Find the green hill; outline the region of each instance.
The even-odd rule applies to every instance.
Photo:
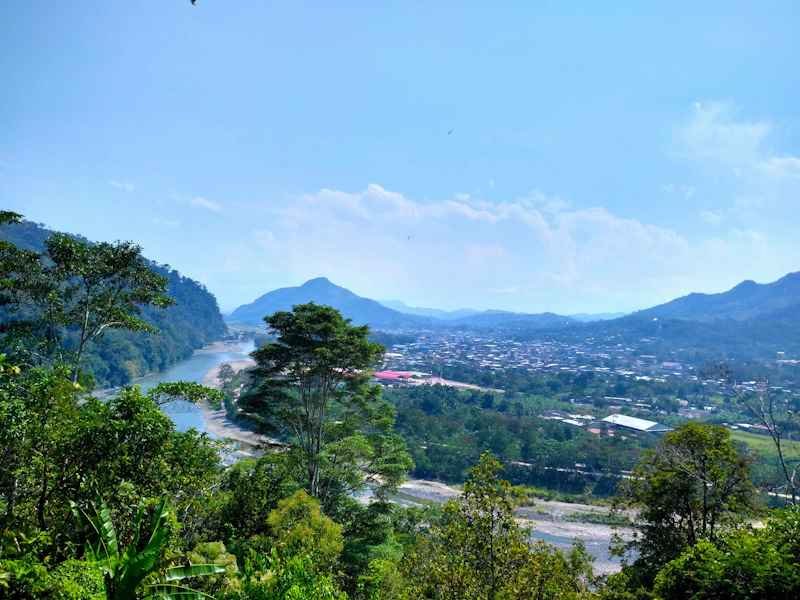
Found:
[[[100,386],[115,386],[127,384],[133,379],[146,373],[163,370],[178,361],[187,358],[196,349],[225,335],[227,331],[215,298],[203,285],[166,266],[151,263],[152,268],[168,279],[168,294],[175,299],[176,304],[164,310],[148,309],[143,310],[144,317],[160,331],[156,335],[118,330],[107,331],[100,340],[92,344],[86,356],[85,367],[91,371]],[[40,252],[44,251],[44,242],[54,232],[39,224],[26,221],[20,224],[0,226],[0,238],[25,249]]]
[[[637,313],[638,316],[683,319],[699,321],[711,321],[721,319],[730,319],[742,321],[764,316],[791,308],[800,309],[800,272],[791,273],[772,283],[760,284],[750,280],[742,282],[726,292],[711,294],[694,293]]]

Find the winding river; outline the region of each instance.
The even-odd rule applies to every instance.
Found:
[[[232,342],[218,342],[195,351],[191,357],[177,363],[165,371],[143,377],[135,381],[145,392],[161,382],[178,381],[188,381],[202,383],[212,369],[224,363],[246,359],[254,349],[254,344],[252,340]],[[175,423],[177,429],[183,431],[193,428],[201,432],[206,432],[206,422],[203,411],[194,404],[184,401],[177,401],[166,404],[161,408],[169,415]],[[209,431],[210,436],[217,437],[214,433]]]
[[[254,347],[252,340],[236,342],[218,342],[196,351],[191,357],[176,364],[163,372],[141,378],[135,382],[145,391],[162,382],[182,380],[203,383],[210,371],[221,364],[246,359]],[[533,538],[548,542],[562,549],[568,549],[576,537],[582,539],[588,552],[595,558],[595,569],[599,572],[612,572],[619,569],[619,560],[610,556],[608,550],[609,538],[608,527],[589,524],[581,524],[579,536],[556,535],[545,530],[549,529],[546,522],[534,523]],[[207,429],[205,413],[198,407],[186,401],[177,401],[165,405],[163,409],[172,419],[179,430],[184,431],[192,427],[213,437],[219,437]],[[412,493],[404,486],[402,497],[395,500],[405,503],[417,501],[442,501],[445,499],[431,498],[423,494]],[[554,522],[561,522],[560,515],[550,515]]]

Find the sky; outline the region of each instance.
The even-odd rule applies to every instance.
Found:
[[[719,292],[749,278],[763,283],[800,269],[800,4],[789,2],[669,2],[657,7],[637,2],[284,2],[203,0],[79,1],[8,0],[0,4],[0,206],[57,229],[99,240],[136,240],[146,255],[204,283],[227,311],[270,290],[323,276],[364,296],[441,308],[469,307],[558,313],[631,311],[692,292]]]

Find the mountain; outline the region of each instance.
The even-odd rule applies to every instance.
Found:
[[[222,337],[228,332],[214,296],[201,284],[182,275],[168,266],[150,262],[150,267],[168,279],[168,294],[175,299],[176,304],[164,310],[146,308],[142,316],[160,331],[157,335],[119,330],[108,330],[101,338],[90,345],[86,355],[86,368],[91,371],[98,383],[103,386],[115,386],[127,384],[135,378],[150,372],[160,371],[183,359],[188,358],[194,350]],[[0,226],[0,238],[27,250],[43,252],[45,240],[54,233],[42,225],[26,221],[19,224]]]
[[[730,319],[741,321],[767,316],[772,313],[796,307],[800,315],[800,271],[789,274],[774,282],[766,284],[759,284],[753,281],[745,281],[725,292],[714,294],[693,293],[658,306],[635,313],[638,317],[661,318],[683,319],[697,321],[712,321],[722,319]]]
[[[800,357],[800,273],[791,273],[772,283],[758,284],[752,281],[744,281],[728,291],[716,294],[693,293],[675,300],[616,319],[581,323],[573,327],[544,332],[549,337],[560,341],[579,344],[589,339],[597,343],[635,348],[642,354],[658,356],[662,359],[700,365],[721,360],[773,360],[781,353],[788,357]],[[542,332],[531,327],[528,331],[515,332],[518,337],[524,339],[541,339]]]
[[[556,329],[574,324],[573,319],[552,313],[529,314],[495,310],[489,310],[472,315],[448,321],[448,325],[468,328],[483,329],[508,329],[521,330]]]
[[[628,313],[621,312],[617,313],[580,313],[568,315],[572,320],[588,323],[589,322],[604,321],[616,319],[626,316]]]
[[[476,311],[465,309],[455,311],[410,307],[399,301],[380,302],[359,296],[348,290],[334,284],[324,277],[319,277],[296,287],[281,288],[267,293],[251,303],[241,306],[228,315],[227,320],[232,323],[253,324],[262,324],[264,316],[280,310],[289,310],[296,304],[311,302],[333,306],[357,324],[367,324],[376,329],[462,328],[471,329],[501,328],[506,329],[532,329],[559,328],[574,322],[569,318],[550,313],[529,314],[500,311]]]
[[[439,309],[410,306],[399,300],[387,300],[379,302],[389,308],[407,314],[426,317],[430,317],[443,320],[449,320],[462,318],[477,314],[482,311],[471,309],[459,309],[450,311]]]
[[[266,293],[251,303],[238,307],[226,318],[230,322],[249,324],[263,324],[263,318],[277,311],[290,310],[294,305],[310,302],[332,306],[356,324],[367,324],[376,329],[401,329],[425,326],[430,324],[430,318],[407,314],[387,307],[374,300],[361,297],[342,287],[335,285],[326,278],[320,277],[308,281],[299,286],[282,288]]]

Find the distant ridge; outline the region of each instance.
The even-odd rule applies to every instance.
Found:
[[[470,316],[482,312],[474,309],[458,309],[449,311],[441,309],[430,308],[410,306],[399,300],[385,300],[379,302],[389,308],[407,314],[429,317],[445,320],[457,319]]]
[[[289,310],[295,304],[312,301],[333,306],[356,323],[369,325],[376,330],[450,329],[455,330],[499,330],[521,339],[533,339],[545,335],[555,339],[578,341],[586,336],[618,336],[633,345],[646,336],[657,340],[665,352],[672,348],[694,349],[698,356],[714,357],[737,356],[741,357],[768,356],[778,351],[800,352],[800,273],[793,273],[766,285],[746,280],[725,293],[714,294],[690,294],[667,303],[627,315],[605,314],[564,316],[552,313],[529,314],[495,310],[481,311],[448,311],[410,306],[398,301],[379,302],[359,296],[323,277],[313,279],[299,286],[279,289],[265,294],[253,302],[239,307],[227,317],[228,321],[263,325],[263,317],[279,310]]]
[[[545,329],[556,329],[575,324],[574,320],[568,317],[549,312],[532,314],[493,310],[488,310],[467,317],[451,320],[449,324],[468,328],[483,329],[492,329],[496,328],[517,330],[522,329],[530,330]]]
[[[630,313],[620,312],[613,313],[580,313],[568,315],[571,318],[580,322],[590,322],[614,320],[625,316]]]
[[[576,323],[572,319],[551,313],[529,314],[500,311],[442,311],[435,309],[415,308],[396,301],[392,305],[415,311],[413,314],[396,309],[371,299],[362,297],[332,282],[323,276],[310,280],[299,286],[276,289],[263,295],[251,303],[240,306],[226,317],[229,322],[256,325],[262,325],[265,316],[281,310],[289,310],[296,304],[311,302],[333,306],[357,324],[367,324],[376,329],[406,329],[459,327],[469,329],[507,328],[514,329],[534,329],[557,328]]]
[[[636,316],[706,321],[722,319],[730,319],[740,321],[761,317],[797,306],[800,315],[800,272],[793,272],[771,283],[760,284],[747,279],[726,292],[711,294],[693,293],[658,306],[635,313]]]

